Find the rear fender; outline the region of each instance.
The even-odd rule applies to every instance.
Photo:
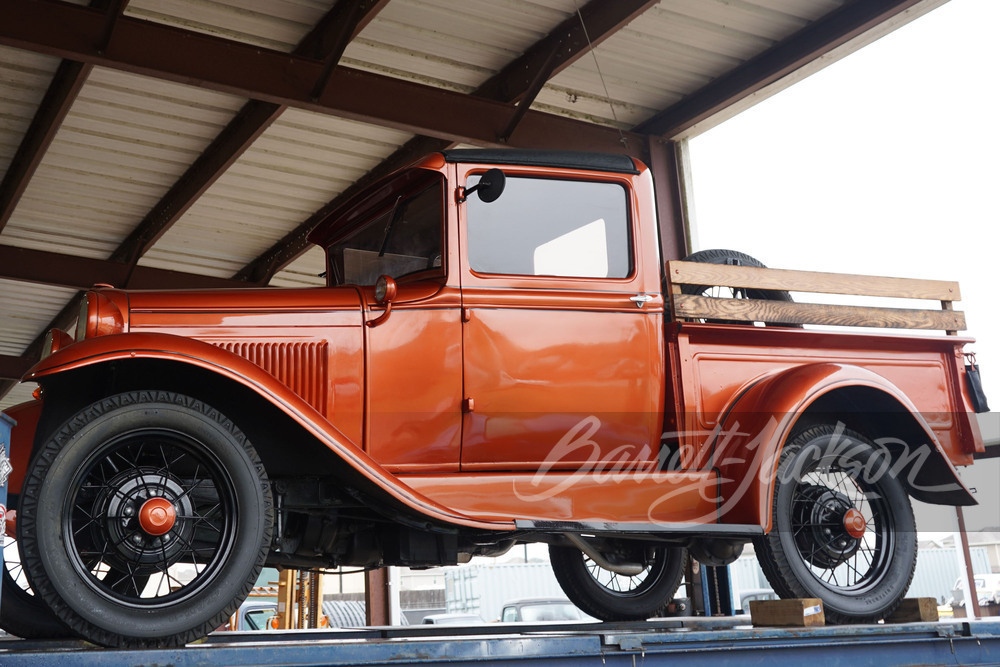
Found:
[[[720,478],[720,515],[722,523],[757,524],[769,532],[775,479],[781,452],[791,434],[809,424],[832,421],[865,433],[889,453],[893,468],[911,495],[921,501],[940,504],[968,505],[977,503],[959,478],[933,431],[905,395],[886,379],[866,369],[847,364],[819,363],[799,366],[763,376],[742,390],[722,415],[711,443],[710,456]],[[891,409],[890,415],[902,432],[890,434],[886,432],[872,434],[869,429],[857,425],[865,421],[865,412],[858,405],[871,405],[872,397],[879,397],[880,410]],[[852,394],[865,400],[850,400]]]
[[[241,357],[212,345],[194,339],[158,333],[126,333],[88,339],[72,345],[48,357],[29,370],[24,380],[45,383],[64,373],[119,362],[142,360],[168,361],[207,371],[243,386],[267,401],[304,429],[381,492],[430,520],[488,530],[507,530],[513,528],[513,522],[489,522],[472,519],[431,500],[399,481],[397,477],[387,471],[333,425],[311,405],[259,366]]]

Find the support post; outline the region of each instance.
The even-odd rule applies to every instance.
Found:
[[[368,626],[385,626],[392,625],[389,616],[390,603],[389,596],[388,573],[387,567],[366,572],[365,579],[366,622]]]
[[[968,618],[981,618],[981,612],[976,591],[971,553],[967,535],[963,511],[961,506],[955,506],[958,524],[960,544],[965,564],[965,575],[967,580],[968,590],[968,596],[966,600],[966,614]]]
[[[297,579],[295,570],[288,569],[281,571],[279,577],[277,613],[277,619],[278,629],[288,630],[293,628],[296,584]]]
[[[654,183],[661,249],[661,261],[681,259],[690,253],[687,228],[688,218],[685,208],[687,200],[684,193],[682,175],[678,158],[678,147],[676,143],[656,137],[648,137],[648,154]]]

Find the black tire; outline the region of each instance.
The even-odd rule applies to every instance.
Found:
[[[77,635],[57,617],[41,599],[33,594],[29,587],[21,565],[17,541],[8,537],[3,547],[4,566],[0,572],[2,579],[0,586],[0,628],[13,635],[26,639],[62,639],[75,638]]]
[[[269,550],[273,515],[270,487],[262,463],[242,432],[225,416],[194,398],[162,391],[135,391],[105,398],[85,408],[59,428],[40,449],[25,479],[18,525],[24,564],[31,586],[61,620],[86,639],[106,646],[129,647],[177,646],[204,636],[221,624],[251,591]]]
[[[640,557],[648,564],[642,573],[633,577],[617,574],[600,567],[577,548],[549,545],[550,560],[556,578],[567,597],[585,613],[605,621],[643,620],[661,614],[673,598],[681,582],[687,559],[687,549],[660,545],[639,545],[628,547],[633,558]]]
[[[769,583],[782,598],[821,598],[826,619],[830,623],[873,623],[887,616],[898,606],[909,586],[915,570],[917,553],[916,529],[910,501],[901,482],[892,473],[888,456],[859,433],[829,425],[818,425],[794,435],[782,451],[775,484],[771,532],[755,541],[758,558]]]
[[[794,301],[788,291],[733,288],[708,285],[681,285],[681,293],[686,294],[724,298],[767,300],[790,302]],[[748,266],[760,268],[767,268],[758,260],[742,252],[724,249],[709,249],[693,253],[686,257],[683,261],[728,265]],[[709,320],[710,323],[732,324],[741,322],[718,320]],[[786,326],[801,327],[801,325],[772,324],[768,326]]]

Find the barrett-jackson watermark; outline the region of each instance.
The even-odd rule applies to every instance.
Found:
[[[538,502],[558,496],[578,483],[619,484],[627,481],[671,484],[672,488],[656,500],[649,512],[651,517],[659,506],[675,497],[691,493],[696,487],[703,499],[716,505],[714,512],[724,514],[742,500],[754,484],[770,485],[777,471],[780,449],[771,445],[770,439],[780,432],[778,420],[773,416],[755,433],[742,430],[737,421],[732,428],[663,433],[656,455],[650,445],[617,444],[605,450],[599,440],[602,424],[600,417],[589,415],[579,420],[556,443],[531,477],[515,479],[513,490],[517,498],[525,502]],[[927,484],[928,479],[941,479],[938,474],[920,475],[925,465],[941,465],[941,455],[931,442],[912,444],[894,436],[874,439],[874,449],[866,442],[850,436],[844,423],[839,421],[821,438],[822,447],[812,445],[782,471],[782,483],[800,480],[806,472],[834,468],[873,492],[875,485],[887,475],[903,480],[912,491],[933,494],[963,490],[959,483]],[[695,480],[679,486],[660,473],[667,471],[685,472],[712,469],[723,471],[742,471],[741,479],[720,478],[717,485]],[[721,486],[726,488],[725,497],[705,495]],[[554,472],[563,475],[556,484],[551,483]]]

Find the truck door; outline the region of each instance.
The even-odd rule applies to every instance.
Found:
[[[353,388],[364,395],[365,450],[381,464],[396,472],[458,471],[461,440],[462,338],[460,294],[456,278],[454,286],[448,286],[447,271],[452,270],[447,255],[448,239],[455,231],[447,227],[449,205],[443,176],[434,170],[413,169],[402,172],[373,196],[362,201],[357,212],[347,212],[327,250],[332,285],[357,285],[365,304],[367,326],[363,326],[366,382]],[[381,275],[391,276],[399,285],[390,315],[374,304],[374,285]]]
[[[650,286],[647,272],[637,270],[636,210],[627,177],[562,170],[542,176],[526,168],[505,167],[506,185],[500,198],[488,204],[473,196],[459,207],[462,251],[464,411],[461,460],[463,470],[577,469],[590,464],[656,459],[662,425],[663,385],[662,298],[657,280]],[[475,186],[484,170],[458,165],[458,183]]]

